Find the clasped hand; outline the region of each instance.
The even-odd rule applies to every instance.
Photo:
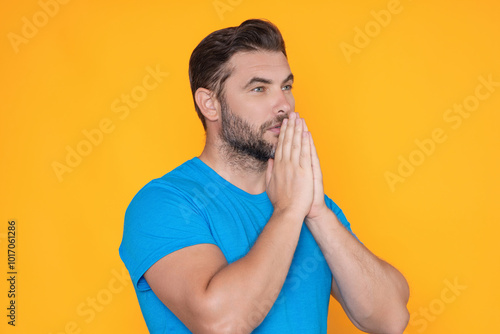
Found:
[[[274,159],[269,159],[266,175],[266,191],[273,205],[275,212],[289,212],[308,219],[316,218],[323,213],[326,208],[323,189],[322,174],[317,153],[311,134],[308,130],[304,119],[300,118],[297,113],[291,112],[288,119],[284,119],[281,127]]]

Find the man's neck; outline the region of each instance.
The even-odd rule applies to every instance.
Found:
[[[199,158],[201,160],[223,178],[235,186],[251,194],[259,194],[264,192],[266,188],[265,179],[266,176],[267,162],[263,162],[247,155],[242,154],[231,149],[226,146],[218,145],[206,145]]]

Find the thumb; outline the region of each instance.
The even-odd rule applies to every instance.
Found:
[[[266,187],[269,183],[271,178],[273,166],[274,164],[274,159],[270,158],[268,161],[268,163],[266,173]]]

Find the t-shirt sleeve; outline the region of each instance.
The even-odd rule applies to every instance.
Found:
[[[161,179],[152,181],[139,191],[126,210],[123,237],[119,250],[120,255],[130,274],[134,286],[140,291],[145,291],[151,289],[143,276],[152,265],[165,256],[182,248],[202,243],[216,244],[206,220],[194,199]]]
[[[337,218],[352,235],[359,241],[359,240],[352,230],[349,222],[345,216],[343,212],[338,205],[331,200],[326,194],[325,196],[325,202],[328,208],[330,208],[336,216]]]

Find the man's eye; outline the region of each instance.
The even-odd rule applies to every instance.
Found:
[[[252,90],[252,91],[259,92],[263,92],[264,91],[264,87],[257,87],[253,89]]]
[[[281,89],[284,90],[291,90],[292,89],[292,85],[286,85]]]

